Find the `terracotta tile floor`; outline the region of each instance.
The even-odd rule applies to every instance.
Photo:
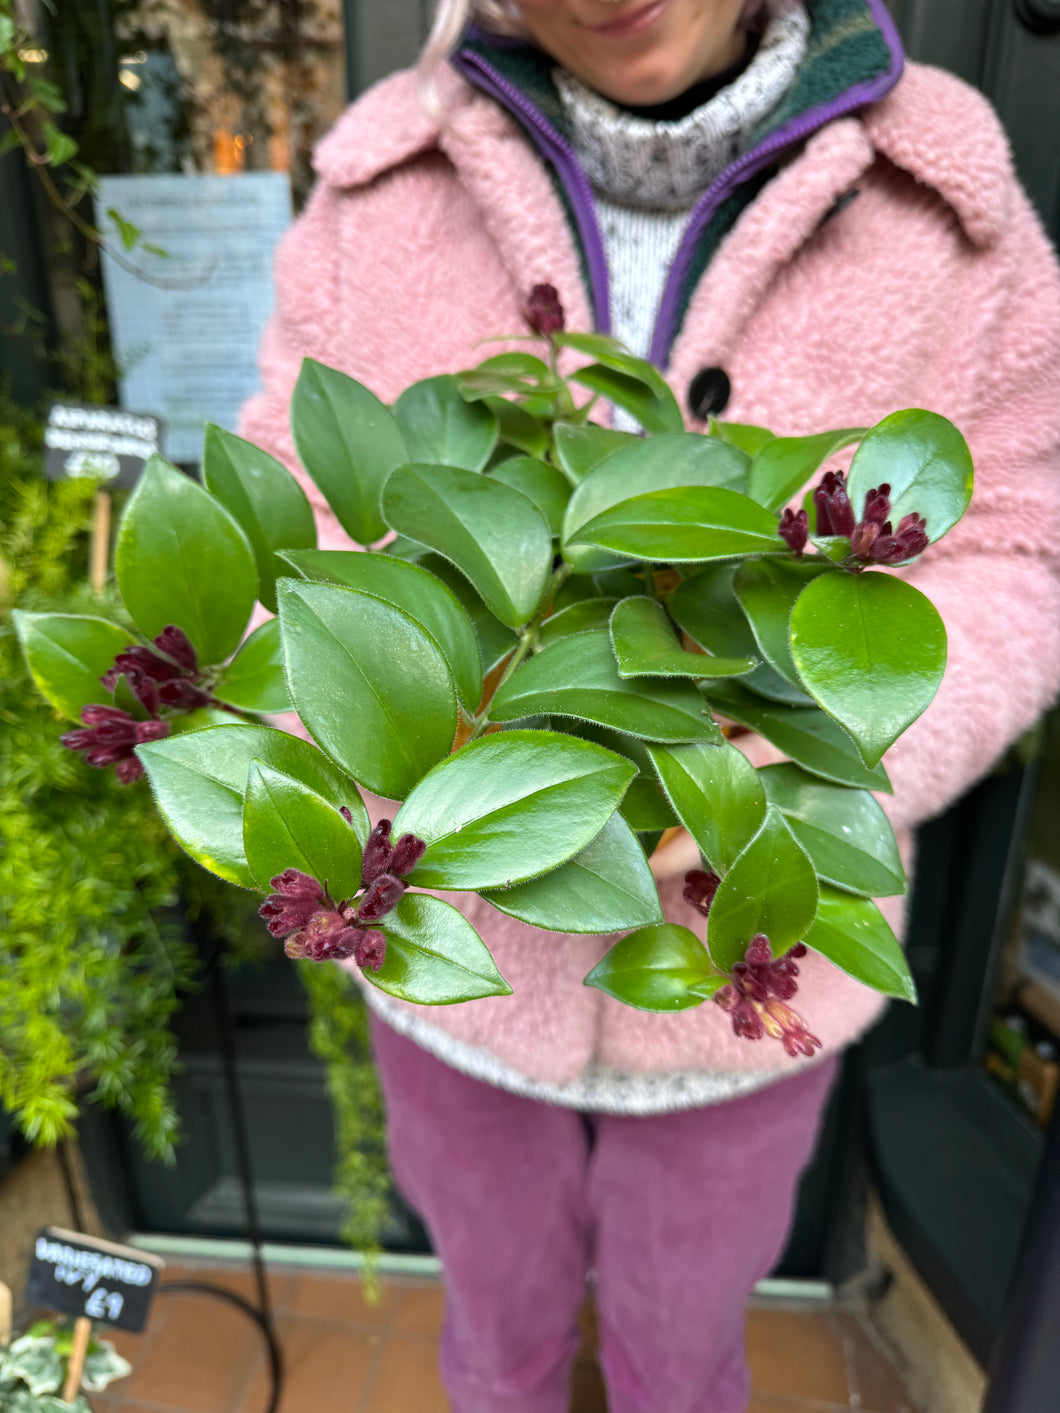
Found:
[[[436,1370],[437,1346],[443,1311],[443,1286],[433,1281],[387,1278],[378,1305],[366,1303],[357,1277],[278,1267],[269,1277],[286,1368],[285,1395],[279,1413],[448,1413]],[[135,1366],[130,1379],[92,1400],[96,1413],[264,1413],[268,1395],[266,1362],[259,1333],[243,1313],[219,1300],[191,1293],[159,1297],[143,1336],[116,1335],[116,1344]],[[769,1304],[754,1307],[749,1316],[748,1341],[755,1392],[748,1413],[916,1413],[905,1389],[860,1315],[821,1308]],[[584,1349],[574,1379],[571,1413],[606,1413],[606,1401],[592,1352],[595,1340],[590,1313],[584,1318]],[[253,1281],[247,1269],[209,1264],[186,1269],[168,1263],[164,1280],[202,1279],[253,1299]]]

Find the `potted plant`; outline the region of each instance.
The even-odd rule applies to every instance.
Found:
[[[0,1350],[0,1413],[91,1413],[91,1405],[80,1391],[70,1401],[65,1401],[63,1395],[74,1339],[72,1321],[44,1319],[35,1323],[22,1335]],[[119,1355],[111,1342],[91,1336],[81,1375],[81,1388],[89,1393],[98,1393],[131,1373],[133,1367]]]

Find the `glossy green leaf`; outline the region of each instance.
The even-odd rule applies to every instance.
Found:
[[[608,633],[600,631],[563,639],[522,665],[497,692],[489,709],[492,721],[515,721],[531,715],[568,716],[596,723],[651,740],[673,742],[722,739],[696,688],[686,682],[629,682],[619,677]]]
[[[650,676],[675,676],[695,678],[736,676],[748,673],[758,663],[756,658],[718,659],[703,654],[684,651],[664,608],[652,598],[641,596],[623,599],[616,607],[610,621],[610,631],[619,674],[623,679]]]
[[[885,769],[880,764],[869,770],[853,740],[838,724],[817,707],[801,708],[763,701],[734,682],[704,683],[703,691],[719,714],[751,729],[769,741],[809,773],[840,784],[889,793],[891,788]]]
[[[904,893],[906,880],[895,837],[886,815],[871,793],[822,782],[789,763],[764,768],[757,774],[769,801],[782,811],[793,833],[812,859],[818,877],[848,892],[874,897]]]
[[[422,561],[424,567],[449,588],[466,612],[473,628],[477,643],[484,677],[510,655],[517,643],[516,635],[501,623],[487,608],[465,577],[448,561],[437,555],[427,554]]]
[[[482,668],[476,636],[469,617],[453,591],[428,568],[386,555],[366,552],[313,550],[284,554],[284,559],[309,581],[337,583],[390,603],[413,619],[434,639],[450,667],[460,700],[471,713],[477,709],[482,695]]]
[[[118,583],[126,607],[139,629],[151,639],[172,623],[180,627],[195,646],[202,664],[221,664],[240,643],[258,594],[257,572],[251,547],[235,519],[203,488],[158,456],[151,458],[121,517],[115,560]]]
[[[286,571],[276,554],[281,549],[313,548],[316,544],[316,530],[312,509],[299,483],[279,462],[252,444],[213,424],[206,425],[203,458],[203,481],[208,491],[231,513],[243,530],[252,548],[258,573],[260,601],[272,612],[276,611],[275,580]]]
[[[617,807],[636,769],[632,764],[598,746],[560,733],[516,730],[487,736],[464,747],[425,777],[408,797],[394,824],[395,835],[411,832],[428,844],[427,852],[410,879],[418,886],[460,890],[493,889],[535,878],[565,863],[595,838]]]
[[[297,713],[317,741],[339,765],[372,792],[393,799],[403,798],[422,776],[451,750],[456,731],[457,705],[452,676],[437,642],[409,615],[385,600],[337,585],[281,580],[278,587],[281,627],[290,689]]]
[[[657,780],[641,774],[632,781],[620,807],[620,814],[637,833],[649,833],[679,826],[680,820]]]
[[[29,670],[39,691],[58,712],[79,722],[81,709],[87,705],[109,705],[114,697],[101,684],[100,679],[114,664],[115,657],[129,645],[130,635],[127,630],[102,619],[86,616],[26,612],[15,610],[12,617]]]
[[[545,456],[549,449],[549,438],[547,430],[539,420],[518,404],[499,396],[490,396],[483,400],[497,418],[500,430],[500,441],[514,447],[531,456],[540,458]]]
[[[565,509],[571,494],[571,488],[567,480],[558,470],[544,462],[530,457],[518,457],[506,461],[492,471],[491,479],[500,481],[520,492],[533,502],[543,514],[554,536],[561,533]]]
[[[879,909],[869,900],[850,896],[826,885],[821,887],[817,918],[804,939],[807,946],[824,956],[843,971],[883,994],[917,1004],[916,987],[900,945]]]
[[[946,630],[932,602],[912,586],[885,573],[846,574],[834,572],[814,580],[798,599],[791,617],[791,650],[802,682],[818,704],[854,738],[868,767],[876,766],[892,743],[928,708],[942,682],[947,656]]]
[[[616,505],[579,527],[571,541],[571,546],[588,545],[636,558],[659,562],[682,563],[734,558],[750,554],[774,554],[788,551],[777,532],[777,523],[773,515],[739,492],[721,488],[690,487],[647,492]],[[723,446],[708,440],[707,445]]]
[[[609,561],[599,550],[575,547],[581,542],[583,528],[605,512],[642,494],[647,486],[657,490],[684,487],[732,487],[743,480],[748,462],[741,452],[715,439],[684,433],[637,439],[613,452],[584,477],[572,495],[564,518],[563,539],[565,555],[574,568],[586,573]],[[775,535],[775,526],[770,518],[769,523]]]
[[[366,979],[380,990],[399,999],[423,1005],[441,1005],[511,994],[511,990],[497,969],[488,948],[465,917],[449,903],[426,894],[406,893],[394,911],[381,923],[387,942],[385,962],[379,973],[364,972]]]
[[[817,563],[762,559],[745,561],[737,570],[733,583],[735,593],[753,632],[759,652],[784,678],[801,691],[801,685],[790,650],[789,633],[791,615],[796,601],[808,583],[822,573],[829,572],[828,566]]]
[[[707,929],[707,948],[718,968],[725,973],[744,958],[747,948],[756,934],[768,936],[775,958],[780,956],[805,937],[817,912],[818,885],[812,862],[777,808],[769,805],[761,827],[724,876],[710,908]]]
[[[214,694],[219,700],[248,711],[270,714],[290,711],[291,703],[286,684],[279,621],[271,618],[249,636],[233,659],[221,672],[214,686]]]
[[[859,440],[865,435],[865,429],[844,429],[803,437],[784,437],[772,439],[757,452],[750,471],[748,494],[760,504],[772,510],[781,510],[832,455]]]
[[[512,629],[528,622],[540,604],[549,580],[552,563],[552,537],[546,518],[526,496],[493,478],[445,466],[410,465],[402,467],[389,478],[383,497],[384,516],[393,529],[427,545],[454,564],[471,583],[492,613]]]
[[[574,602],[544,620],[539,635],[542,648],[578,633],[607,631],[618,599],[594,597]]]
[[[671,616],[686,633],[708,653],[723,658],[759,658],[760,650],[735,593],[734,580],[739,565],[723,562],[697,572],[677,586],[668,597],[667,606]],[[783,677],[768,663],[760,662],[743,679],[743,685],[770,699],[792,704],[811,705],[811,699]]]
[[[618,431],[593,424],[577,425],[563,422],[555,424],[554,433],[557,459],[560,467],[572,486],[576,487],[599,465],[617,451],[641,441],[635,434]]]
[[[600,336],[573,334],[560,335],[561,346],[571,347],[596,359],[595,363],[580,369],[571,376],[572,380],[590,388],[633,415],[645,430],[656,433],[679,432],[684,429],[684,420],[679,406],[665,379],[651,363],[635,357],[620,347],[608,348],[599,343]],[[595,340],[592,347],[587,340]]]
[[[554,932],[581,934],[607,934],[664,920],[656,886],[644,853],[629,825],[617,813],[582,851],[559,869],[529,882],[485,893],[484,897],[501,912],[535,927]]]
[[[710,434],[716,436],[743,451],[748,457],[753,458],[767,445],[776,439],[774,433],[767,429],[755,425],[720,422],[712,419],[710,425]]]
[[[468,402],[461,396],[459,379],[452,375],[441,375],[416,383],[402,393],[394,407],[394,415],[404,437],[408,452],[407,461],[460,467],[473,472],[482,472],[497,443],[499,430],[497,419],[489,408],[478,402]]]
[[[664,789],[682,823],[692,836],[709,865],[721,875],[727,871],[761,828],[767,808],[764,788],[755,769],[737,748],[727,743],[719,746],[650,747],[651,759]]]
[[[250,889],[258,886],[245,857],[242,822],[244,799],[251,762],[257,760],[306,785],[337,809],[345,806],[352,811],[355,832],[363,845],[369,834],[368,817],[356,786],[314,746],[288,733],[270,728],[246,725],[223,725],[173,736],[165,740],[137,748],[162,817],[178,842],[200,865],[224,879]]]
[[[290,404],[292,432],[300,460],[350,537],[359,544],[372,544],[384,535],[387,527],[380,510],[381,489],[392,469],[410,460],[404,437],[391,411],[363,385],[342,373],[306,358]]]
[[[926,518],[928,539],[936,542],[963,516],[971,500],[974,476],[971,454],[962,435],[949,421],[933,412],[913,409],[897,412],[869,431],[860,445],[850,467],[848,490],[856,512],[860,516],[867,491],[884,483],[891,485],[891,520],[895,528],[906,514],[917,513]]]
[[[701,941],[687,928],[666,923],[639,930],[620,940],[585,978],[585,983],[636,1009],[660,1013],[680,1012],[702,1004],[703,997],[690,993],[689,987],[697,983],[709,983],[716,973]],[[718,986],[724,984],[724,979],[719,977]]]
[[[249,768],[243,811],[243,843],[248,866],[261,891],[270,892],[270,880],[290,867],[313,877],[326,886],[336,903],[353,897],[361,887],[362,848],[355,832],[331,802],[298,780],[256,760]]]

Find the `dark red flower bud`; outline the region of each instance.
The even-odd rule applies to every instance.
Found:
[[[160,701],[158,682],[148,675],[137,664],[128,664],[125,669],[125,677],[133,694],[151,716],[157,715]]]
[[[786,953],[786,957],[798,960],[800,960],[808,955],[808,949],[805,944],[800,942],[794,946]]]
[[[552,284],[537,284],[532,289],[525,308],[525,317],[530,327],[535,333],[545,337],[549,337],[564,330],[565,326],[565,312],[557,290]]]
[[[287,939],[284,946],[285,955],[292,960],[304,960],[306,956],[306,951],[305,946],[301,939],[301,934],[295,934]]]
[[[113,665],[100,679],[101,684],[111,693],[115,690],[120,679],[123,674],[121,670]]]
[[[128,712],[112,706],[102,705],[87,705],[81,709],[81,720],[88,726],[96,727],[105,723],[120,722],[131,722],[132,720]]]
[[[350,807],[342,806],[339,811],[344,820],[350,825],[353,826],[353,818],[352,811],[348,808]]]
[[[703,916],[707,916],[721,882],[720,878],[716,873],[699,870],[693,870],[685,874],[683,894],[685,902],[697,909]]]
[[[757,1008],[748,1001],[739,1001],[732,1011],[732,1018],[733,1028],[737,1037],[752,1040],[761,1040],[765,1034],[765,1025]]]
[[[363,970],[370,970],[375,974],[381,969],[385,961],[386,951],[386,940],[384,934],[376,930],[364,930],[359,933],[359,939],[353,956],[357,964]]]
[[[412,871],[426,852],[427,844],[412,834],[405,834],[398,841],[393,850],[389,872],[395,875],[402,876],[406,875]]]
[[[357,930],[348,926],[335,911],[321,910],[314,913],[304,931],[300,933],[299,940],[304,947],[306,958],[317,962],[348,959],[354,955],[360,936]]]
[[[118,747],[107,747],[95,745],[84,754],[85,763],[94,768],[106,768],[129,756],[128,748]]]
[[[124,721],[111,721],[102,724],[95,729],[95,743],[101,747],[110,748],[123,748],[132,746],[137,743],[137,734],[136,723],[129,717]]]
[[[135,756],[129,756],[115,763],[115,773],[119,781],[124,785],[135,783],[143,777],[144,771],[142,764]]]
[[[814,492],[813,500],[817,515],[817,533],[818,537],[851,536],[855,527],[855,517],[846,489],[843,472],[827,472]]]
[[[316,879],[294,868],[290,868],[270,880],[270,885],[274,891],[284,897],[292,898],[305,897],[319,898],[321,894],[320,886]]]
[[[181,675],[180,669],[160,657],[149,648],[138,645],[130,645],[115,658],[115,667],[125,673],[129,667],[137,667],[156,681],[163,682],[177,678]]]
[[[861,522],[855,529],[851,537],[851,553],[860,558],[873,558],[873,546],[882,538],[887,540],[888,536],[881,536],[881,527],[874,522]]]
[[[155,646],[175,662],[185,673],[194,674],[198,669],[198,658],[197,653],[187,636],[180,628],[174,625],[168,625],[154,640]]]
[[[890,498],[891,488],[889,484],[885,483],[878,488],[870,489],[866,497],[865,506],[862,518],[862,523],[871,523],[882,527],[890,516],[891,503]]]
[[[136,729],[137,744],[143,744],[164,739],[169,736],[171,728],[169,722],[159,721],[137,722]]]
[[[769,967],[772,963],[773,957],[769,938],[764,934],[756,934],[749,945],[746,954],[746,963],[752,967]]]
[[[158,689],[160,701],[165,705],[190,711],[209,705],[211,697],[185,677],[162,683]]]
[[[789,545],[796,554],[801,557],[808,541],[808,515],[804,508],[795,513],[789,508],[784,511],[778,529],[778,533]]]
[[[358,907],[357,914],[358,922],[377,922],[394,910],[406,890],[406,884],[389,874],[383,874],[376,878],[364,894]]]
[[[362,883],[366,888],[380,875],[389,872],[394,847],[390,844],[391,824],[390,820],[382,819],[372,830],[364,850],[362,866]]]
[[[929,540],[926,530],[926,520],[915,513],[904,517],[899,524],[896,537],[903,550],[902,559],[914,558],[921,554],[928,548]]]

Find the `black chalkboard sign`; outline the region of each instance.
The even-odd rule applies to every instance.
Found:
[[[144,1329],[163,1265],[162,1259],[136,1249],[49,1226],[37,1234],[25,1294],[26,1303],[108,1324],[135,1333]]]
[[[57,401],[50,408],[45,431],[45,475],[52,480],[86,476],[102,486],[134,486],[147,460],[159,451],[163,425],[161,419],[151,414],[134,413],[111,407]]]

